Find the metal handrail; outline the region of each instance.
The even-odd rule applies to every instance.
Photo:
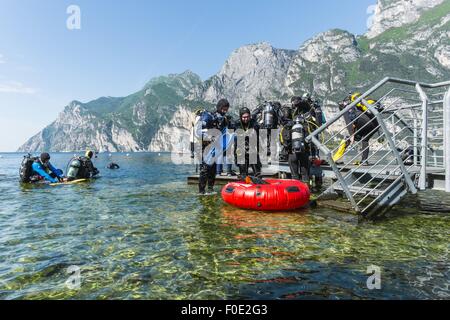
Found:
[[[333,118],[326,123],[321,127],[317,129],[309,135],[306,139],[307,142],[310,142],[312,136],[316,136],[328,128],[349,111],[353,107],[360,103],[366,98],[385,84],[391,82],[389,83],[394,83],[415,86],[418,84],[424,88],[435,88],[447,86],[450,86],[450,81],[443,82],[434,84],[429,84],[417,82],[395,78],[386,77],[377,84],[371,88],[362,95],[357,99],[342,110]]]
[[[338,181],[331,186],[328,190],[339,184],[356,211],[364,213],[377,201],[384,205],[394,205],[407,190],[413,194],[417,192],[416,184],[413,180],[414,175],[418,176],[418,187],[422,190],[426,188],[427,176],[427,167],[446,168],[449,183],[445,186],[450,190],[450,166],[444,163],[449,151],[444,148],[444,156],[438,155],[437,150],[441,150],[441,144],[450,146],[450,125],[441,132],[442,121],[444,117],[438,116],[435,112],[444,112],[450,120],[450,90],[441,101],[442,93],[430,92],[429,96],[424,90],[441,88],[450,86],[450,81],[441,82],[432,84],[387,77],[379,82],[359,97],[340,110],[334,117],[308,135],[305,141],[314,143],[322,153],[326,155]],[[351,155],[352,160],[348,162],[342,167],[338,167],[332,158],[333,154],[339,146],[332,147],[326,145],[333,141],[360,118],[369,111],[374,117],[350,134],[357,134],[375,120],[379,125],[367,135],[373,135],[376,131],[381,130],[379,136],[385,138],[385,143],[381,144],[379,148],[371,153],[367,160],[372,159],[381,150],[388,147],[388,152],[375,160],[377,164],[360,176],[353,176],[357,169],[352,169],[343,175],[344,170],[350,166],[354,160],[368,150],[370,146],[356,152],[356,156]],[[335,131],[327,138],[326,142],[320,142],[318,136],[345,116],[347,112],[359,104],[363,104],[368,110],[363,112],[351,121],[345,121],[345,126]],[[379,111],[372,105],[367,102],[367,98],[388,83],[404,85],[412,87],[411,89],[401,88],[392,88],[380,98],[377,102],[385,102],[384,109]],[[403,178],[403,190],[387,188],[385,192],[380,187],[387,181],[391,182],[393,175],[398,176],[392,184],[397,183]],[[401,155],[410,147],[414,147],[413,165],[406,167]],[[361,210],[360,205],[376,190],[382,193],[365,208]],[[352,150],[360,145],[363,141],[359,141],[346,151],[343,156],[349,155]],[[359,196],[357,201],[354,197],[362,193],[369,185],[370,189],[361,200]],[[395,161],[398,165],[392,170],[386,171]],[[369,180],[362,180],[365,173],[371,174]],[[400,147],[400,143],[406,142],[407,146]],[[377,186],[370,186],[374,181],[378,182]],[[412,167],[416,168],[414,172],[410,172]],[[394,95],[396,93],[401,93],[401,96]],[[355,185],[359,190],[354,191]]]

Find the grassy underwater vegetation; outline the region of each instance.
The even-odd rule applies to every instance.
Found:
[[[307,209],[294,212],[273,214],[244,211],[225,205],[219,197],[198,197],[196,187],[186,186],[186,176],[193,171],[191,166],[176,166],[171,164],[169,155],[145,154],[122,155],[114,154],[112,159],[121,165],[121,171],[108,171],[104,168],[110,159],[103,153],[96,161],[103,177],[91,183],[61,187],[20,187],[17,181],[17,166],[22,154],[7,154],[1,160],[0,200],[2,204],[0,220],[0,299],[298,299],[363,299],[380,298],[413,299],[448,298],[449,257],[448,233],[450,222],[448,214],[427,211],[426,206],[450,200],[446,194],[429,192],[422,195],[423,199],[411,198],[405,200],[388,219],[377,222],[357,224],[354,217],[326,209]],[[382,290],[367,290],[367,268],[372,265],[381,267]],[[66,283],[71,275],[67,270],[71,265],[80,267],[81,282],[79,289],[70,290]],[[54,154],[54,164],[62,168],[70,155]]]

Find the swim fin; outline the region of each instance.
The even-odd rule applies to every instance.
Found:
[[[342,140],[339,147],[337,151],[333,156],[333,161],[336,162],[340,160],[344,155],[346,151],[349,144],[349,143],[348,139],[343,139],[345,140]]]

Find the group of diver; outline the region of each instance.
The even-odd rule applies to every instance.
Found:
[[[279,132],[278,138],[281,148],[278,161],[288,161],[292,179],[300,180],[318,189],[322,188],[323,174],[321,167],[326,161],[321,160],[318,148],[312,143],[306,141],[306,137],[327,122],[320,102],[312,97],[308,92],[300,96],[291,97],[290,104],[283,105],[279,102],[265,102],[253,110],[244,107],[239,110],[239,119],[235,122],[229,113],[231,104],[226,99],[222,99],[217,103],[215,111],[200,110],[195,113],[197,117],[193,127],[191,146],[192,156],[194,158],[194,139],[201,142],[201,150],[199,180],[199,191],[201,195],[214,193],[215,178],[225,170],[228,176],[236,175],[232,170],[232,166],[236,165],[239,170],[238,177],[243,178],[250,176],[250,169],[253,177],[260,177],[262,173],[261,152],[271,156],[271,131]],[[351,125],[350,136],[345,139],[345,148],[357,141],[361,141],[362,158],[358,165],[368,166],[369,146],[369,141],[378,130],[379,125],[373,114],[369,112],[364,104],[358,103],[348,111]],[[238,144],[234,135],[234,148],[229,147],[225,141],[222,145],[223,149],[214,151],[220,153],[233,149],[233,154],[231,162],[228,155],[219,161],[216,154],[215,161],[207,161],[204,156],[208,148],[217,143],[216,138],[208,134],[212,130],[223,132],[230,131],[245,131],[245,143]],[[358,93],[352,93],[338,105],[341,110],[358,99],[362,95]],[[262,150],[259,142],[262,137],[261,131],[265,128],[264,135],[268,132],[267,137],[268,150]],[[374,100],[368,99],[368,103],[373,104],[377,109],[382,107]],[[251,162],[251,154],[257,154]],[[226,133],[222,138],[227,139]],[[250,141],[259,141],[251,144]]]
[[[94,151],[88,150],[84,156],[74,156],[69,162],[67,168],[67,174],[64,176],[63,170],[55,168],[50,161],[51,157],[49,153],[44,152],[38,157],[32,157],[30,154],[24,157],[21,166],[19,174],[21,183],[65,183],[82,179],[90,179],[98,176],[100,172],[94,165],[92,160],[95,155]]]

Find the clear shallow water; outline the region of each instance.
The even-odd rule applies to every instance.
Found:
[[[186,176],[193,171],[190,166],[173,166],[168,155],[147,154],[113,155],[113,160],[122,166],[117,172],[103,169],[109,161],[107,155],[101,155],[95,162],[103,176],[92,183],[57,187],[21,187],[18,182],[18,170],[22,154],[1,154],[0,165],[0,299],[324,299],[394,298],[399,299],[450,299],[449,244],[450,216],[445,213],[435,213],[420,209],[416,198],[407,199],[391,218],[378,222],[358,224],[349,216],[326,209],[307,209],[291,213],[269,214],[243,211],[224,205],[219,197],[198,197],[196,186],[186,186]],[[382,290],[368,290],[366,270],[371,264],[381,267]],[[81,269],[81,287],[75,291],[64,285],[69,276],[66,269],[74,264]],[[422,205],[450,201],[450,195],[428,192],[420,196]],[[71,154],[55,154],[52,163],[64,169]]]

